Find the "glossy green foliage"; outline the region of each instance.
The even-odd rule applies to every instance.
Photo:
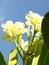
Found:
[[[49,65],[49,51],[46,45],[44,44],[42,48],[41,55],[38,62],[38,65]]]
[[[35,47],[34,52],[33,63],[33,65],[37,65],[38,63],[38,62],[40,55],[43,44],[43,40],[39,38],[38,38],[35,40],[34,47],[35,45],[34,49]]]
[[[17,53],[15,48],[14,50],[12,50],[9,56],[9,58],[8,65],[18,65],[18,58]]]
[[[4,58],[1,52],[0,53],[0,65],[6,65],[5,59]]]
[[[27,54],[23,61],[23,65],[32,65],[33,55],[31,54]]]
[[[49,11],[44,17],[42,23],[42,34],[44,41],[44,42],[41,53],[38,63],[38,65],[49,65]]]
[[[31,64],[36,65],[37,65],[38,61],[41,51],[41,50],[43,43],[42,39],[38,38],[35,38],[30,48],[28,53],[26,54],[24,58],[25,58],[24,61],[24,65],[33,65]]]
[[[42,23],[42,32],[43,38],[46,43],[46,44],[49,49],[49,11],[44,17]]]

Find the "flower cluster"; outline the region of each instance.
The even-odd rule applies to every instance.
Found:
[[[26,47],[26,43],[27,43],[27,46],[28,46],[28,44],[30,43],[30,36],[35,34],[33,33],[36,30],[41,33],[41,22],[42,22],[43,16],[40,16],[39,14],[36,13],[33,13],[32,11],[29,11],[29,13],[25,15],[25,19],[26,19],[25,23],[22,23],[23,22],[18,21],[14,23],[12,21],[8,20],[8,21],[6,21],[6,23],[4,23],[1,26],[3,28],[3,31],[5,33],[5,36],[3,36],[3,39],[8,39],[9,41],[12,41],[14,37],[17,37],[18,36],[19,38],[18,39],[21,39],[20,41],[22,40],[22,36],[21,36],[21,38],[20,38],[20,35],[22,35],[22,34],[27,33],[28,36],[28,41],[27,42],[20,42],[20,43],[23,43],[21,44],[21,47],[26,50],[28,48]],[[29,33],[32,32],[32,34]],[[31,29],[30,27],[32,27]],[[18,41],[19,42],[19,40]],[[28,42],[29,41],[29,42]],[[25,43],[25,44],[24,44]]]

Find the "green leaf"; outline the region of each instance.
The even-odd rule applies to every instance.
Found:
[[[37,57],[40,53],[43,43],[43,38],[42,40],[39,36],[39,38],[37,37],[36,39],[35,37],[31,47],[29,51],[29,53],[31,53],[35,54],[35,57]]]
[[[46,43],[46,44],[49,49],[49,11],[44,17],[42,21],[42,28],[41,26],[43,38]]]
[[[5,59],[4,58],[1,52],[0,53],[0,65],[6,65]]]
[[[36,65],[38,64],[38,62],[40,55],[43,44],[43,39],[37,38],[34,43],[34,55],[32,63],[33,61],[33,63],[31,64]]]
[[[12,50],[9,56],[9,58],[8,65],[18,65],[18,56],[15,48],[14,50]]]
[[[41,53],[38,63],[38,65],[49,65],[49,11],[44,17],[42,23],[42,28],[41,26],[42,32],[42,37],[43,35],[44,42]]]
[[[33,55],[31,54],[27,54],[25,58],[24,56],[23,65],[32,65]]]
[[[38,65],[49,65],[49,50],[46,45],[45,43],[42,48],[41,54],[38,62]]]
[[[43,39],[39,38],[35,38],[33,42],[31,47],[30,48],[29,52],[24,56],[25,60],[24,58],[24,65],[31,65],[34,64],[32,65],[37,65],[40,54],[42,47],[43,43]]]

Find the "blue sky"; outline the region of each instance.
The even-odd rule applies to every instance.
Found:
[[[30,10],[39,14],[43,16],[43,15],[49,11],[49,0],[0,0],[0,25],[4,22],[6,22],[8,20],[12,20],[13,22],[20,21],[24,22],[25,20],[25,14],[29,12]],[[1,50],[4,55],[6,62],[7,62],[9,54],[12,49],[14,49],[14,47],[15,47],[13,43],[11,44],[10,45],[7,41],[3,41],[1,38],[3,34],[2,32],[2,28],[0,26],[0,52]],[[19,65],[22,65],[22,61],[19,55]],[[21,60],[21,61],[20,62],[20,60]]]

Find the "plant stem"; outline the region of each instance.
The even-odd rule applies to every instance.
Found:
[[[17,49],[19,54],[20,54],[20,55],[23,60],[23,55],[22,50],[20,46],[16,41],[17,40],[13,40],[16,48]]]

